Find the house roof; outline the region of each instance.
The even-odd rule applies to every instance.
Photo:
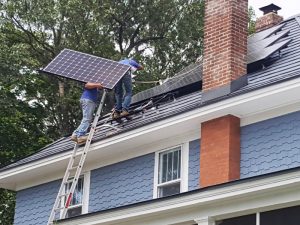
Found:
[[[113,135],[117,135],[146,125],[155,122],[195,109],[200,108],[206,105],[229,98],[240,95],[275,84],[300,77],[300,14],[282,22],[286,24],[280,28],[282,32],[288,33],[288,36],[283,36],[273,42],[274,45],[289,40],[288,45],[281,49],[280,52],[276,51],[269,55],[267,60],[259,60],[256,65],[255,70],[251,69],[247,76],[248,84],[238,90],[209,102],[202,102],[202,93],[200,89],[201,79],[201,62],[196,63],[180,72],[176,77],[172,78],[161,86],[156,87],[138,94],[133,97],[133,102],[136,107],[147,103],[152,98],[155,103],[155,107],[148,108],[144,113],[138,113],[133,116],[133,120],[126,122],[122,125],[112,122],[112,126],[121,129],[117,131],[109,127],[104,127],[96,131],[93,140],[95,142],[104,139]],[[38,152],[25,158],[11,164],[0,169],[0,172],[23,165],[61,153],[72,150],[74,144],[69,137],[63,137],[42,149]],[[100,119],[98,125],[100,126],[109,120],[109,116],[105,116]],[[271,33],[268,38],[275,34]],[[186,92],[182,90],[191,90]],[[256,34],[261,35],[261,32]],[[174,82],[176,80],[181,82]],[[249,37],[251,40],[253,37]]]

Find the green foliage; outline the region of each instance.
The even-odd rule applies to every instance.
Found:
[[[254,33],[255,33],[255,29],[256,17],[254,9],[251,5],[248,10],[248,34],[250,35]]]
[[[0,188],[0,224],[3,225],[13,225],[14,212],[15,204],[15,193],[10,191],[6,190]]]

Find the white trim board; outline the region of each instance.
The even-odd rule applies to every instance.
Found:
[[[190,133],[196,134],[198,129],[200,138],[200,127],[202,122],[230,114],[240,117],[243,124],[260,121],[254,118],[259,114],[261,120],[270,116],[276,115],[275,111],[280,107],[282,114],[286,106],[288,112],[296,109],[300,101],[300,97],[299,93],[300,87],[300,78],[298,78],[267,87],[238,96],[219,102],[196,109],[156,122],[144,126],[112,137],[101,140],[92,145],[86,161],[86,165],[93,165],[93,160],[105,162],[115,162],[120,159],[120,155],[123,155],[123,161],[128,154],[132,157],[149,153],[149,148],[146,152],[141,146],[151,146],[151,144],[159,142],[163,143],[165,139],[171,139],[175,137],[185,136]],[[0,172],[0,187],[14,190],[18,190],[38,184],[38,183],[50,181],[59,178],[59,174],[63,174],[67,159],[70,152],[59,154],[14,168]],[[247,117],[252,118],[247,121]]]

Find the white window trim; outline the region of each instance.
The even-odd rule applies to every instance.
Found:
[[[82,214],[84,214],[88,213],[89,198],[90,186],[90,171],[89,171],[82,174],[83,176],[84,181],[83,184],[83,189],[82,204],[79,204],[74,206],[70,206],[69,209],[71,209],[77,207],[81,205],[82,207]],[[62,217],[62,210],[60,214],[60,220]],[[61,202],[61,207],[63,207],[63,202]]]
[[[89,170],[88,172],[84,173],[84,182],[83,195],[83,199],[82,214],[84,214],[88,213],[89,200],[90,188],[90,174],[91,174]]]
[[[155,152],[155,156],[154,175],[153,196],[154,199],[158,198],[158,187],[163,186],[167,184],[174,183],[180,181],[180,193],[188,191],[188,172],[189,152],[189,144],[188,142],[180,145],[173,146],[169,148],[165,149]],[[181,168],[180,175],[181,173],[181,178],[162,184],[158,184],[159,164],[159,154],[163,152],[171,150],[178,147],[182,148],[181,149]]]

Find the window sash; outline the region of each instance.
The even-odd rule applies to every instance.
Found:
[[[177,179],[175,180],[170,181],[163,183],[157,184],[157,187],[161,187],[171,185],[171,184],[180,183],[181,181],[181,179]]]
[[[84,186],[84,176],[80,176],[78,180],[78,182],[75,188],[70,205],[69,207],[74,206],[78,206],[78,207],[83,205]],[[70,190],[72,183],[73,178],[69,180],[65,186],[65,193],[66,193]],[[76,196],[77,198],[76,194],[78,194],[79,192],[79,199],[75,199]],[[64,204],[66,203],[66,197],[65,199]]]
[[[166,151],[159,153],[159,162],[158,175],[159,173],[158,180],[158,184],[166,183],[175,180],[180,180],[181,176],[181,168],[182,156],[181,151],[182,151],[181,147],[176,147],[176,148]]]

